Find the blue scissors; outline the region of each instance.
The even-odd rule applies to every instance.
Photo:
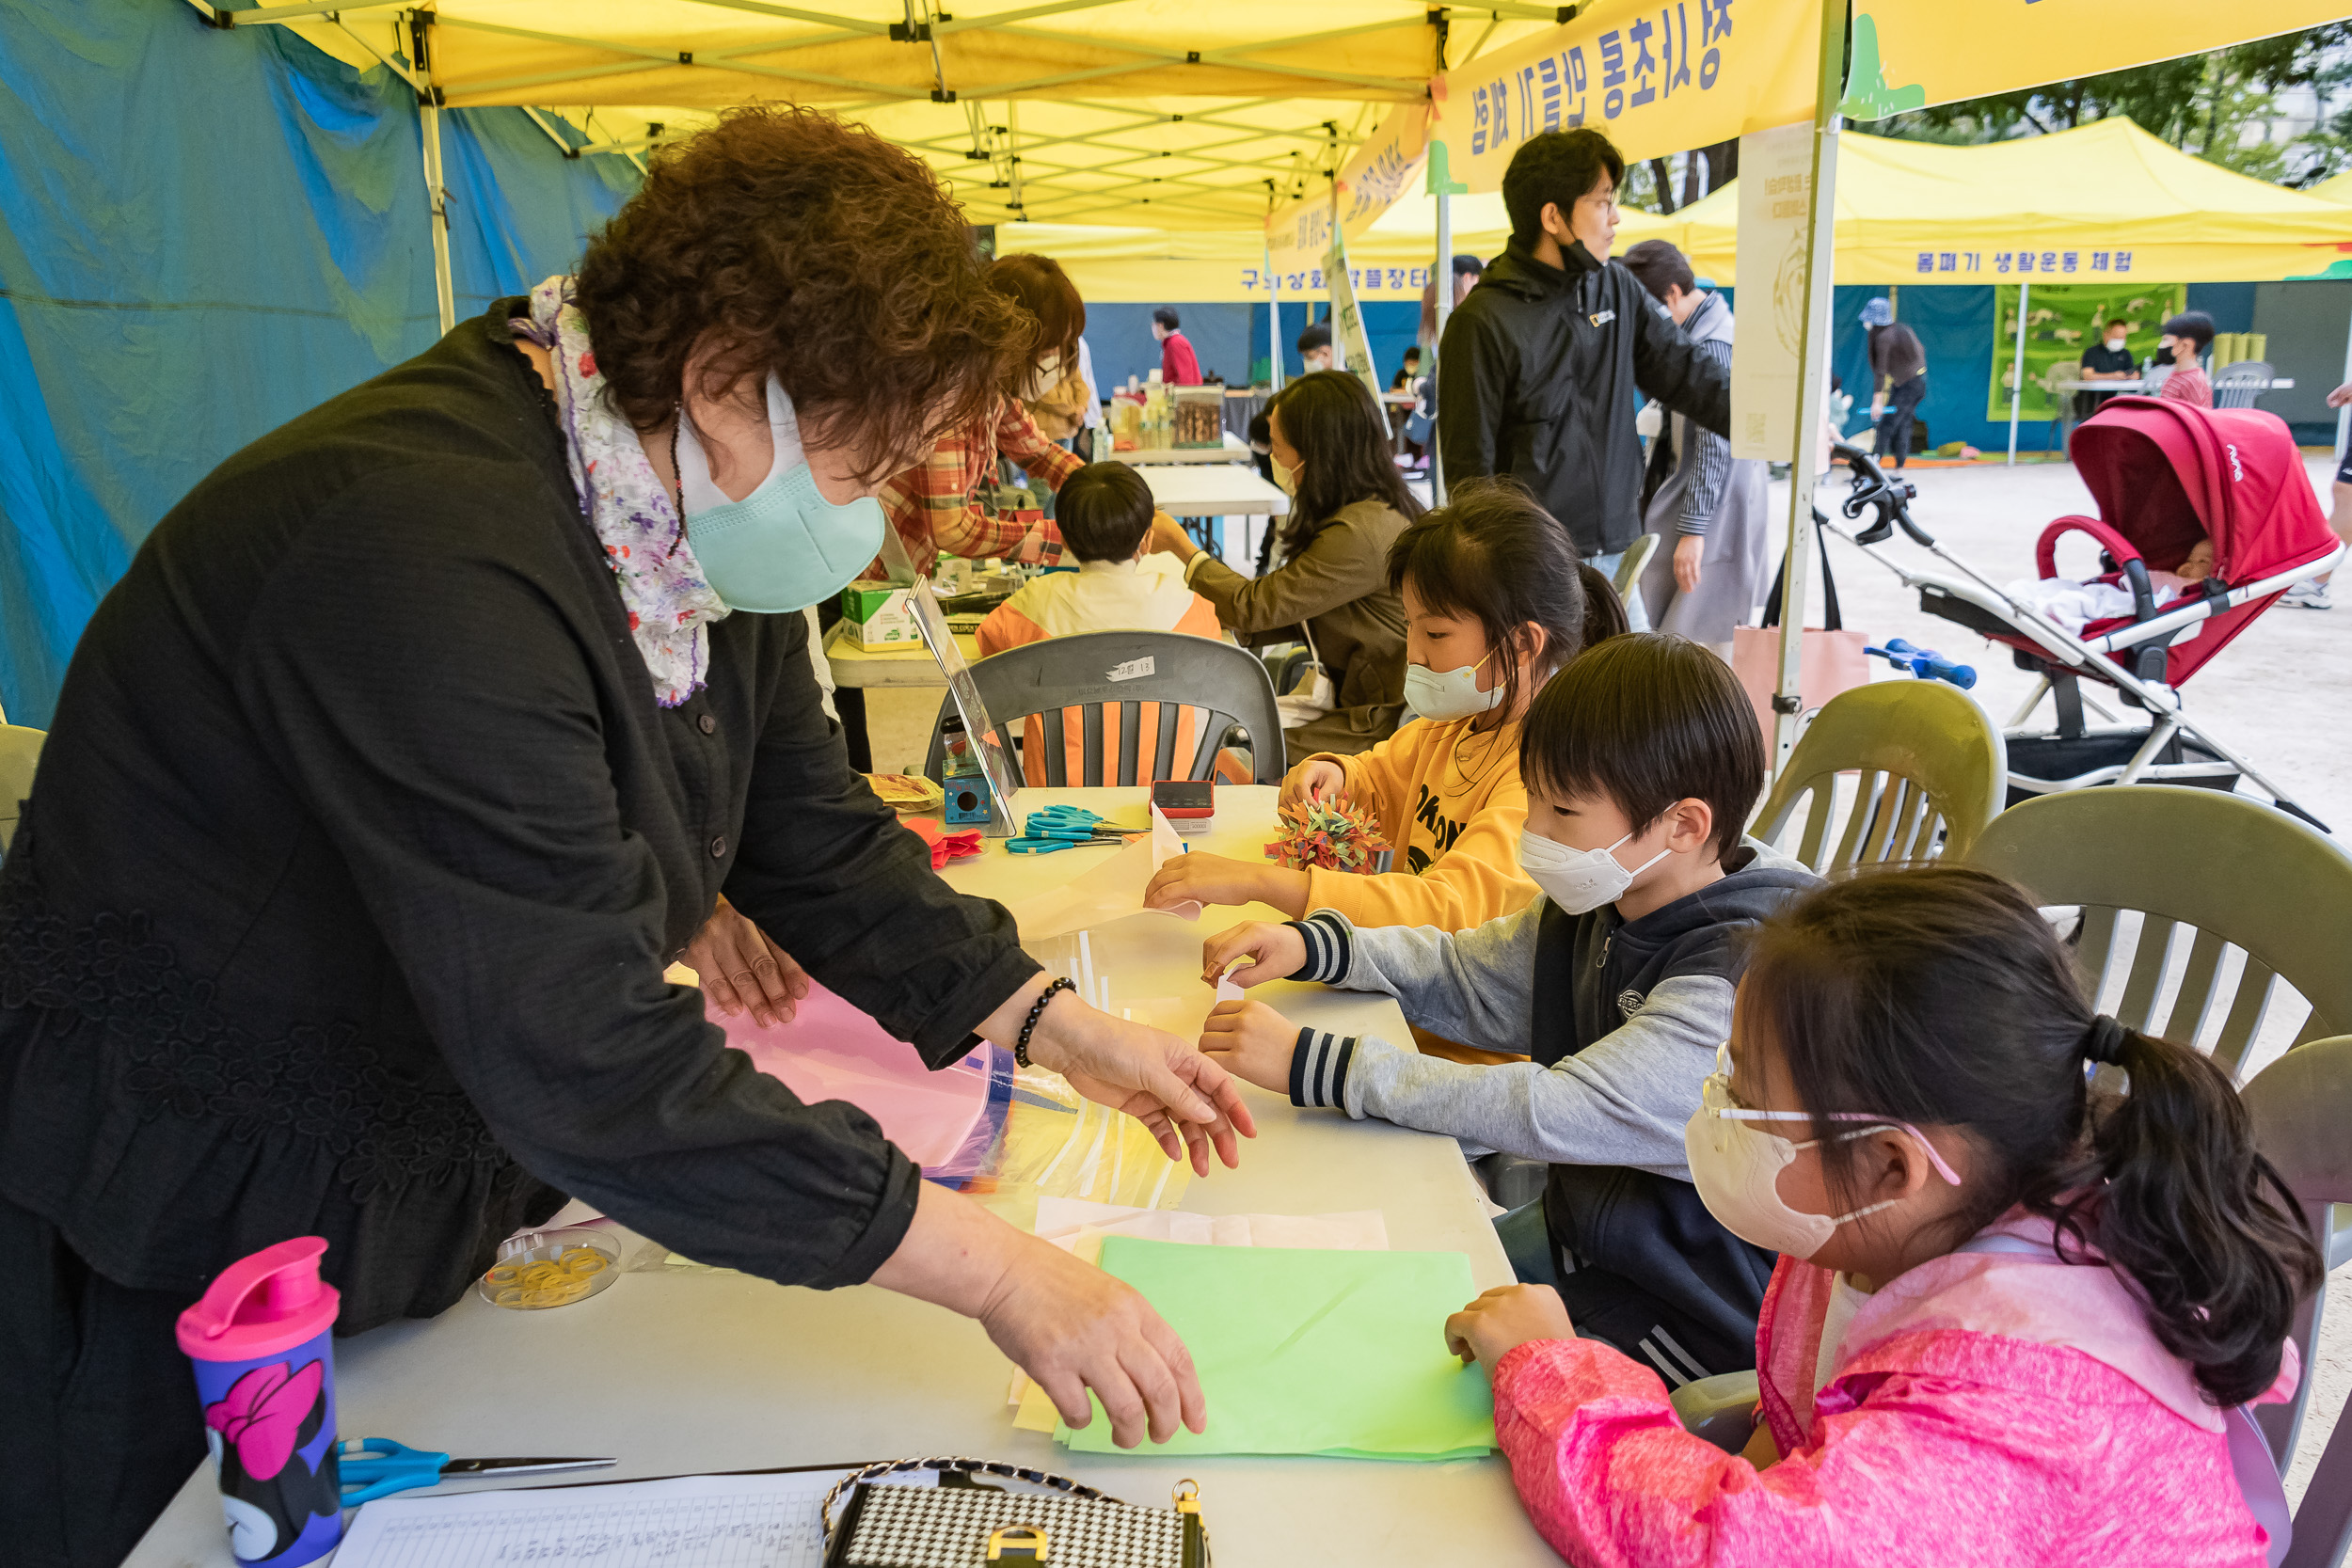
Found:
[[[1137,830],[1113,825],[1098,815],[1074,806],[1057,805],[1034,810],[1025,818],[1024,836],[1008,840],[1008,852],[1018,854],[1044,854],[1086,845],[1121,844]]]
[[[445,1479],[535,1475],[607,1467],[618,1463],[613,1458],[453,1458],[448,1453],[418,1450],[388,1439],[369,1437],[342,1441],[337,1445],[342,1505],[349,1508],[396,1492],[433,1487]]]

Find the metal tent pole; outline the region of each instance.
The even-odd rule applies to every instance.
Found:
[[[448,196],[444,174],[440,131],[440,91],[432,79],[430,50],[431,11],[409,12],[412,64],[418,87],[424,179],[429,205],[434,270],[440,333],[447,335],[455,326],[454,301],[449,241]]]
[[[1266,275],[1270,291],[1269,315],[1270,387],[1275,393],[1280,391],[1284,384],[1281,350],[1281,327],[1279,318],[1280,291],[1279,275],[1272,266],[1269,246],[1264,252]]]
[[[2030,278],[2021,278],[2016,323],[2016,337],[2010,400],[2011,404],[2009,432],[2008,466],[2014,466],[2017,453],[2024,382],[2023,373],[2026,317],[2029,301]]]
[[[2352,439],[2352,403],[2339,409],[2335,448],[2337,461],[2341,463]],[[2348,325],[2344,379],[2347,383],[2352,383],[2352,326]]]
[[[1433,286],[1435,305],[1435,338],[1426,355],[1427,372],[1434,387],[1438,356],[1451,310],[1453,287],[1450,193],[1442,188],[1436,194],[1437,258]],[[1429,471],[1433,505],[1444,506],[1447,499],[1442,462],[1433,420],[1429,444]]]
[[[1802,708],[1802,647],[1810,562],[1813,554],[1812,521],[1815,490],[1817,437],[1826,389],[1836,217],[1835,196],[1837,158],[1837,108],[1844,92],[1846,0],[1822,0],[1808,209],[1806,301],[1799,364],[1798,405],[1791,462],[1791,501],[1784,559],[1783,612],[1773,710],[1773,741],[1769,768],[1776,777],[1793,747]]]

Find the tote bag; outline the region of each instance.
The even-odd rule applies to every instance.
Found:
[[[1803,712],[1813,712],[1838,694],[1869,682],[1866,633],[1844,630],[1821,516],[1815,513],[1816,544],[1820,549],[1824,627],[1804,629],[1800,647],[1800,695]],[[1770,757],[1774,736],[1773,697],[1777,689],[1781,651],[1782,598],[1786,570],[1775,572],[1761,627],[1734,627],[1733,666],[1756,710]]]

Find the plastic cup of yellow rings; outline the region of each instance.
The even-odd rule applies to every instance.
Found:
[[[501,1243],[496,1260],[476,1284],[479,1294],[495,1306],[519,1310],[538,1310],[569,1305],[594,1295],[610,1285],[617,1275],[618,1247],[612,1236],[596,1229],[574,1227],[520,1233]]]

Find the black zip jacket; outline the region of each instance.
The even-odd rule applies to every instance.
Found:
[[[1543,264],[1515,238],[1449,320],[1439,354],[1438,440],[1448,484],[1481,475],[1516,476],[1568,531],[1581,556],[1622,551],[1644,531],[1640,502],[1645,457],[1633,420],[1645,395],[1726,437],[1731,420],[1728,378],[1692,344],[1622,264],[1597,262],[1580,243],[1564,251],[1567,271]]]

